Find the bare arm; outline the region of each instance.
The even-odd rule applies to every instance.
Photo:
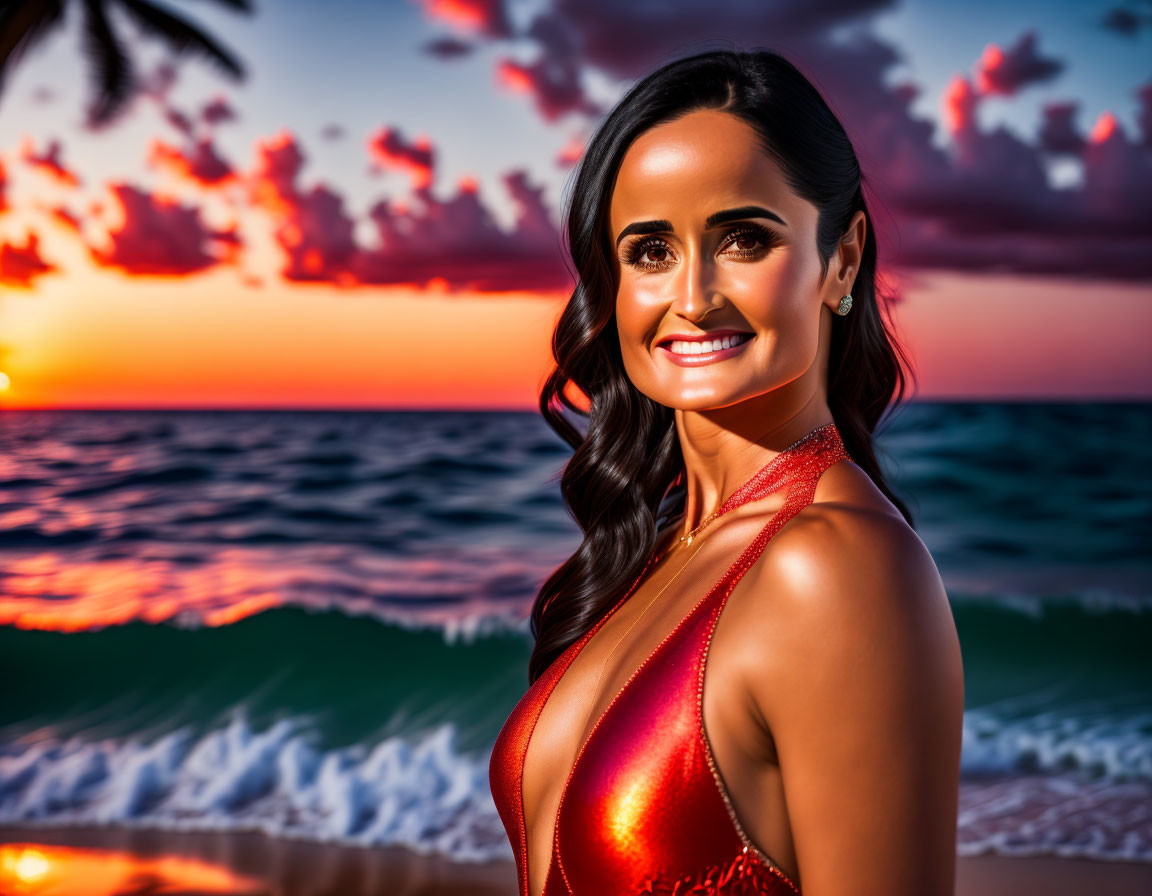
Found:
[[[951,896],[954,892],[957,793],[963,709],[963,677],[959,644],[946,594],[928,550],[901,518],[839,506],[794,521],[757,571],[758,631],[752,635],[768,646],[748,677],[753,703],[774,740],[781,773],[804,896]]]

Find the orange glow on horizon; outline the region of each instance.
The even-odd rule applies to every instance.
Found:
[[[424,287],[361,287],[350,281],[293,283],[227,267],[192,276],[134,275],[93,265],[84,248],[53,228],[43,239],[56,238],[74,259],[46,245],[44,253],[68,273],[37,277],[35,290],[11,290],[0,303],[0,366],[9,384],[0,394],[0,408],[536,408],[541,384],[552,367],[550,338],[568,294],[471,294],[451,291],[446,280],[434,278]],[[905,298],[893,311],[898,324],[907,330],[906,343],[923,364],[922,395],[934,397],[1085,394],[1144,395],[1151,381],[1134,336],[1139,327],[1118,325],[1132,314],[1149,317],[1133,299],[1140,285],[1055,277],[1023,277],[892,270],[884,271],[886,283],[898,283]],[[1065,311],[1056,317],[1026,296],[1049,294]],[[981,322],[979,331],[955,316],[963,308]],[[982,361],[969,363],[977,349]]]
[[[426,289],[358,287],[351,283],[288,283],[277,280],[255,290],[235,270],[221,269],[190,277],[134,277],[116,270],[91,267],[71,277],[40,277],[36,292],[8,293],[0,304],[0,363],[12,386],[0,395],[0,408],[165,407],[531,408],[551,364],[550,340],[556,317],[566,297],[529,294],[469,294],[450,291],[447,281],[433,279]]]
[[[38,893],[84,893],[90,896],[106,896],[137,891],[140,880],[148,880],[149,892],[192,892],[232,894],[263,892],[266,888],[265,882],[235,873],[224,867],[199,859],[176,855],[142,856],[126,851],[17,842],[0,845],[0,892],[33,896]]]

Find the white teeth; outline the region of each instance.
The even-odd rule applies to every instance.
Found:
[[[699,342],[682,340],[673,341],[669,347],[674,354],[689,355],[704,354],[729,348],[744,342],[750,337],[746,334],[736,334],[716,339]]]

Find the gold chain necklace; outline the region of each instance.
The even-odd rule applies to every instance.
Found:
[[[679,539],[678,543],[682,543],[686,546],[690,545],[696,536],[703,528],[720,515],[720,509],[718,509],[707,517],[695,528]]]
[[[617,641],[603,663],[591,693],[595,696],[598,692],[601,679],[611,657],[630,631],[643,616],[660,595],[675,581],[701,549],[697,547],[685,562],[661,589],[650,599],[641,612]],[[586,727],[596,701],[593,700],[586,715],[581,731],[586,731]],[[690,535],[696,535],[706,524],[720,514],[717,512],[709,517],[707,521],[696,528]],[[677,547],[680,542],[685,542],[683,537],[658,559],[666,557]]]
[[[695,528],[679,539],[678,544],[681,543],[685,546],[690,545],[698,533],[707,525],[721,514],[725,502],[722,502],[719,508],[707,517]],[[783,455],[797,446],[812,434],[808,433],[785,448],[778,453],[777,457]],[[665,553],[671,553],[671,550],[677,546],[675,545]]]

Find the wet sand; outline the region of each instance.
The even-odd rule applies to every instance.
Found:
[[[105,896],[152,893],[189,894],[222,893],[258,896],[516,896],[516,876],[512,862],[458,863],[400,848],[341,846],[248,833],[139,831],[120,828],[0,827],[0,892],[22,896]],[[991,855],[958,860],[956,896],[1020,896],[1034,893],[1046,896],[1120,896],[1152,894],[1152,864],[1041,857],[1018,858]]]

